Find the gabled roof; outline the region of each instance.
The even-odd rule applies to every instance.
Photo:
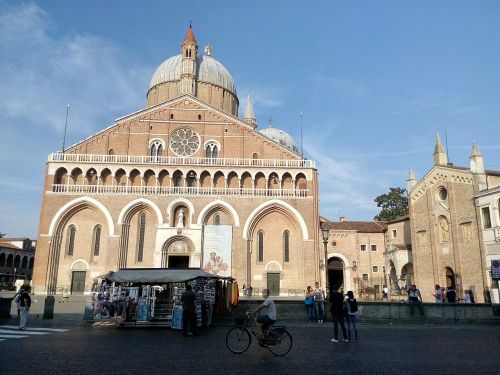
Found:
[[[342,221],[336,222],[325,220],[321,220],[326,222],[329,228],[335,230],[349,230],[356,231],[362,233],[383,233],[387,230],[387,226],[385,222],[369,221]]]
[[[234,124],[245,128],[263,140],[270,142],[278,147],[288,154],[296,158],[300,158],[300,155],[289,150],[285,147],[271,140],[254,129],[255,128],[244,121],[233,115],[216,108],[208,104],[189,94],[183,94],[166,102],[161,103],[151,107],[144,108],[140,110],[121,117],[116,119],[114,124],[90,136],[85,139],[74,144],[65,150],[68,151],[77,146],[109,130],[127,120],[137,117],[144,116],[175,104],[182,101],[189,100],[198,105],[204,109],[209,110],[225,119],[226,121],[234,123]]]

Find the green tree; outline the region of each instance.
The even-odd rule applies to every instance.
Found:
[[[406,189],[398,187],[391,187],[389,193],[384,194],[377,196],[374,200],[377,204],[377,206],[383,208],[378,215],[374,217],[374,220],[381,221],[390,221],[395,219],[408,213],[408,200],[406,194]]]

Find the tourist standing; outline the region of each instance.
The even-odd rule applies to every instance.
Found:
[[[443,303],[442,295],[442,291],[440,286],[439,285],[435,285],[435,292],[436,293],[432,294],[435,298],[435,303],[439,303],[437,304]]]
[[[475,303],[474,295],[472,290],[469,290],[469,294],[471,303]]]
[[[311,286],[307,286],[305,301],[304,300],[307,310],[309,322],[313,323],[315,320],[315,304],[314,299],[315,293],[312,288]]]
[[[334,328],[334,337],[329,341],[336,343],[338,342],[338,324],[340,324],[342,330],[343,336],[343,341],[348,342],[345,324],[344,321],[344,308],[343,310],[344,299],[343,295],[339,291],[340,286],[334,286],[332,291],[329,296],[330,308],[333,320]]]
[[[383,287],[383,301],[388,301],[388,298],[389,290],[385,284]]]
[[[315,307],[317,322],[319,323],[323,323],[324,315],[324,290],[320,287],[318,282],[315,282],[315,286],[314,290],[315,294],[314,299]]]
[[[182,294],[181,298],[181,302],[183,310],[182,320],[183,324],[183,335],[188,336],[192,335],[196,333],[196,309],[195,305],[196,295],[192,290],[191,284],[186,285],[186,291]]]
[[[455,290],[453,286],[449,286],[446,293],[446,298],[448,303],[456,303],[456,294]]]
[[[20,321],[19,330],[25,330],[29,312],[29,310],[31,306],[31,298],[28,292],[24,286],[19,290],[20,294],[19,298],[20,304]]]
[[[470,295],[468,290],[465,290],[464,295],[463,303],[471,304],[469,303],[471,303]]]
[[[422,298],[419,290],[417,289],[415,284],[413,284],[408,292],[408,301],[410,309],[410,313],[412,317],[413,316],[415,307],[418,307],[421,316],[424,316],[424,313],[422,305]]]
[[[356,341],[359,341],[357,328],[356,324],[356,320],[358,312],[358,305],[356,300],[352,291],[347,292],[346,308],[347,328],[348,336],[348,340],[352,340],[353,336]]]

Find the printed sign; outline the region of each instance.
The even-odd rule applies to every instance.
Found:
[[[500,260],[492,260],[491,263],[491,273],[492,279],[499,280],[500,280]]]
[[[232,252],[232,225],[205,225],[204,228],[203,253],[203,270],[223,277],[231,276]]]

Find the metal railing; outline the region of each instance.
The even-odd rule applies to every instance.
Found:
[[[260,196],[281,197],[304,198],[308,197],[308,189],[276,189],[254,188],[229,188],[201,187],[147,186],[95,185],[79,185],[53,184],[52,192],[74,195],[89,194],[144,195],[174,195],[197,196],[212,196],[217,195],[240,196]]]
[[[138,165],[143,164],[172,165],[172,166],[183,165],[218,166],[223,167],[228,166],[237,167],[275,167],[298,168],[315,168],[315,161],[311,160],[298,159],[262,159],[240,158],[216,158],[194,157],[153,156],[119,155],[74,154],[62,153],[51,153],[48,158],[48,162],[96,163],[115,164],[113,163]]]

